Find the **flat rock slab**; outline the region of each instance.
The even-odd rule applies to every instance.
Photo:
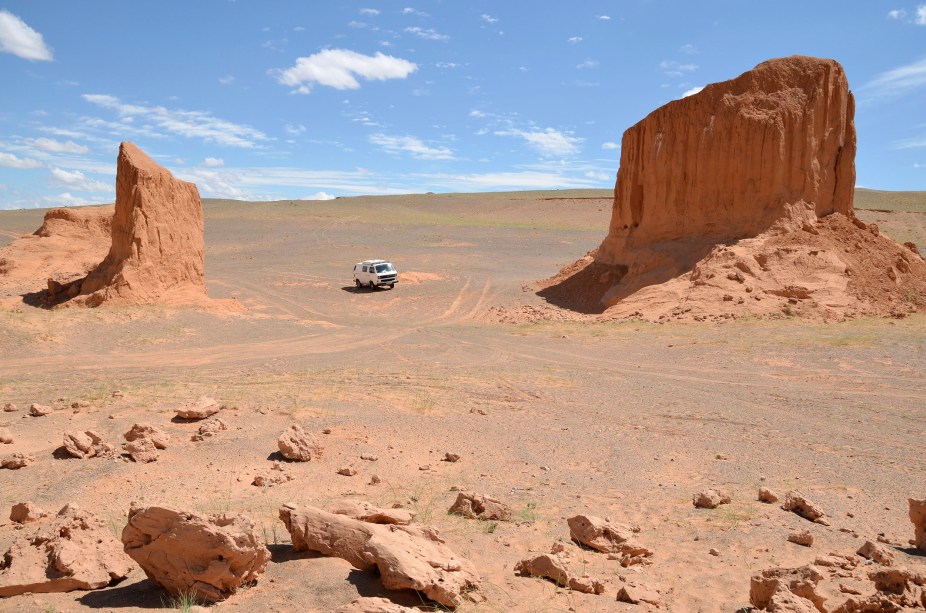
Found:
[[[13,543],[0,562],[0,598],[28,593],[65,592],[75,590],[90,590],[105,587],[122,580],[132,571],[133,565],[103,521],[73,505],[65,505],[50,524],[43,525],[34,533]]]
[[[384,588],[393,590],[412,589],[446,607],[457,607],[467,599],[477,601],[482,599],[480,579],[475,569],[469,561],[458,556],[443,544],[433,529],[419,526],[384,525],[368,523],[308,506],[283,505],[278,513],[291,535],[294,551],[316,551],[326,555],[340,557],[362,571],[378,568]]]
[[[214,602],[222,600],[235,593],[238,587],[256,581],[271,557],[250,518],[237,514],[218,514],[207,516],[165,507],[133,507],[129,513],[129,520],[122,533],[122,540],[126,553],[138,563],[150,579],[174,595],[193,594],[199,602]]]
[[[204,419],[213,415],[221,410],[222,406],[213,398],[204,396],[195,401],[187,403],[176,411],[176,416],[181,419],[196,420]]]
[[[333,502],[325,507],[328,512],[349,517],[368,523],[391,525],[409,525],[417,514],[415,512],[400,508],[396,509],[379,508],[365,501],[344,499]]]
[[[420,609],[406,607],[392,602],[385,598],[373,597],[363,597],[357,599],[346,605],[344,605],[335,610],[335,613],[420,613]]]

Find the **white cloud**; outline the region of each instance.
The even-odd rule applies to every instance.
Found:
[[[333,200],[336,198],[335,196],[323,191],[320,191],[313,195],[304,197],[303,200],[311,200],[322,201]]]
[[[353,51],[342,49],[327,49],[310,56],[297,58],[295,66],[278,72],[276,76],[279,83],[296,88],[297,93],[310,93],[310,86],[318,84],[340,89],[358,89],[360,86],[357,77],[369,80],[403,79],[417,70],[418,66],[412,62],[378,52],[373,56],[364,55]]]
[[[584,174],[585,177],[598,181],[607,181],[612,179],[612,176],[603,172],[589,171]]]
[[[461,66],[461,64],[452,62],[437,62],[435,65],[436,67],[446,69],[450,69],[457,68]]]
[[[544,130],[528,131],[517,129],[494,132],[499,136],[515,136],[523,139],[532,147],[544,156],[567,156],[575,154],[579,151],[578,146],[584,139],[573,137],[552,128]]]
[[[52,206],[82,206],[101,203],[97,200],[76,197],[67,192],[54,196],[47,196],[42,199],[47,202]]]
[[[601,15],[597,16],[597,18],[598,20],[607,21],[611,20],[611,17],[607,15]]]
[[[867,99],[873,99],[891,98],[903,95],[910,91],[926,85],[926,57],[910,64],[889,70],[878,75],[858,89],[859,96]]]
[[[59,168],[51,168],[52,184],[65,187],[73,190],[85,192],[113,192],[113,186],[89,178],[80,171],[69,171]]]
[[[361,15],[376,16],[380,14],[380,10],[373,8],[362,8],[358,10]]]
[[[230,85],[235,82],[235,77],[232,75],[227,75],[218,79],[219,83],[225,85]]]
[[[69,141],[63,142],[45,137],[24,141],[25,144],[40,150],[52,153],[60,153],[83,154],[89,151],[88,147]]]
[[[411,7],[405,7],[402,11],[403,14],[410,14],[415,15],[421,17],[428,17],[428,14],[424,12]]]
[[[17,16],[5,10],[0,10],[0,51],[13,54],[19,57],[30,60],[49,61],[53,59],[52,51],[45,43],[41,34],[31,28]]]
[[[441,34],[430,28],[425,29],[415,26],[417,27],[408,27],[403,31],[410,33],[427,40],[431,40],[444,41],[449,40],[449,36]]]
[[[418,159],[445,160],[454,159],[453,150],[443,147],[435,148],[427,145],[417,138],[412,136],[390,136],[382,134],[374,134],[369,137],[370,142],[381,147],[390,154],[407,153]]]
[[[916,11],[916,15],[914,20],[917,25],[926,25],[926,4],[917,6]]]
[[[204,160],[204,165],[207,167],[212,167],[212,168],[224,166],[224,160],[220,158],[210,157],[206,157]]]
[[[258,130],[246,125],[238,124],[217,118],[205,111],[189,111],[170,109],[160,106],[151,107],[124,103],[117,97],[101,94],[88,94],[82,96],[85,101],[116,112],[121,118],[133,117],[152,122],[159,128],[168,132],[189,138],[200,138],[208,142],[214,142],[221,145],[244,148],[254,148],[262,141],[268,140],[267,136]],[[146,126],[137,130],[148,133],[154,131]],[[90,124],[96,123],[91,120]]]
[[[483,14],[480,16],[482,20],[490,24],[495,24],[498,20],[497,18],[487,14]]]
[[[27,158],[20,158],[13,154],[0,152],[0,167],[4,167],[20,169],[30,169],[43,167],[42,163],[36,160]]]
[[[698,53],[698,50],[696,46],[692,44],[685,44],[680,47],[680,51],[685,54],[690,55]]]
[[[667,76],[678,77],[683,76],[684,74],[693,72],[698,69],[698,65],[691,63],[682,63],[672,60],[664,60],[660,62],[659,67]]]
[[[601,145],[602,150],[603,149],[608,150],[618,150],[622,147],[619,143],[613,142],[606,142]]]
[[[583,38],[578,36],[573,36],[568,39],[568,43],[576,44],[583,41]]]
[[[598,67],[599,63],[597,60],[590,59],[586,59],[586,60],[576,66],[577,69],[587,69],[594,68]]]
[[[888,12],[887,17],[894,20],[901,20],[905,18],[907,14],[905,10],[901,9],[896,9]]]
[[[696,86],[689,89],[682,93],[681,98],[685,98],[698,93],[704,89],[704,86]]]
[[[287,123],[284,128],[287,133],[293,136],[298,136],[306,132],[306,127],[301,124],[292,125]]]

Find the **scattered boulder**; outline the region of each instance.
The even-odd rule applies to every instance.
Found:
[[[573,541],[602,553],[615,554],[615,557],[621,560],[621,564],[626,567],[634,564],[647,563],[645,559],[653,555],[653,551],[635,542],[633,536],[633,531],[629,528],[595,516],[577,515],[567,520],[570,531],[570,536]]]
[[[197,400],[187,403],[176,411],[176,416],[181,419],[194,420],[200,420],[211,416],[220,411],[223,407],[216,402],[213,398],[203,396]]]
[[[5,428],[0,428],[0,443],[5,444],[10,444],[14,441],[11,433],[9,429]]]
[[[750,590],[750,603],[758,609],[772,611],[814,613],[818,610],[823,612],[823,603],[825,599],[817,590],[817,584],[823,579],[823,575],[812,565],[806,565],[798,568],[788,569],[776,568],[764,570],[752,576]]]
[[[39,416],[44,416],[49,414],[54,410],[51,406],[32,403],[29,410],[30,415],[38,417]]]
[[[350,603],[342,606],[335,610],[335,613],[420,613],[420,609],[411,608],[396,604],[384,598],[374,597],[362,597],[356,599]]]
[[[414,589],[440,604],[449,607],[458,607],[465,598],[476,601],[482,599],[480,578],[470,561],[459,557],[444,545],[434,529],[421,526],[384,525],[368,523],[312,507],[297,507],[285,504],[280,510],[280,517],[290,534],[295,551],[316,551],[326,555],[340,557],[361,570],[378,568],[383,585],[387,589]]]
[[[136,462],[144,463],[156,461],[159,456],[158,450],[165,449],[169,440],[169,435],[158,428],[145,424],[136,424],[123,436],[128,442],[122,445],[123,450]]]
[[[353,476],[357,474],[357,470],[351,466],[343,466],[337,470],[337,474],[345,476]]]
[[[446,452],[443,461],[449,462],[451,463],[455,463],[459,461],[461,457],[458,453]]]
[[[9,469],[18,469],[34,463],[35,459],[34,455],[21,453],[16,453],[3,457],[0,461],[0,468]]]
[[[69,504],[62,508],[51,523],[44,526],[36,533],[13,543],[0,562],[0,598],[28,593],[61,592],[98,589],[122,581],[131,571],[133,566],[103,521],[73,505]]]
[[[787,538],[788,541],[802,546],[811,547],[814,541],[814,535],[809,531],[803,530],[801,531],[796,531],[789,534]]]
[[[342,499],[328,504],[325,510],[331,513],[345,516],[368,523],[392,525],[409,525],[417,514],[413,511],[400,508],[379,508],[365,501]]]
[[[149,578],[172,594],[191,594],[200,602],[217,602],[235,593],[239,586],[255,582],[263,572],[270,556],[253,522],[242,514],[216,514],[207,516],[165,507],[133,507],[129,510],[128,521],[122,533],[122,541],[126,553],[138,563]]]
[[[528,558],[520,561],[515,565],[514,570],[521,575],[545,578],[551,580],[558,586],[589,594],[602,594],[606,588],[602,581],[585,576],[579,576],[568,569],[569,557],[563,550],[557,553],[542,554],[533,558]]]
[[[448,511],[470,519],[505,521],[510,521],[512,514],[510,507],[496,499],[479,493],[459,492],[456,500]]]
[[[252,485],[260,487],[270,487],[293,480],[294,478],[287,473],[279,473],[277,474],[259,474],[253,478]]]
[[[281,435],[278,440],[278,447],[280,452],[285,458],[295,461],[309,461],[319,456],[321,448],[316,438],[297,424],[291,424]]]
[[[712,488],[693,495],[693,505],[697,508],[705,508],[712,509],[724,504],[728,504],[732,501],[729,494],[723,491]]]
[[[909,518],[914,525],[915,535],[914,543],[916,547],[922,551],[926,551],[926,499],[917,499],[909,498]]]
[[[626,580],[621,586],[618,591],[616,601],[623,602],[636,605],[641,603],[650,605],[656,608],[663,608],[665,604],[662,599],[660,590],[637,581],[631,580]]]
[[[826,526],[830,525],[827,515],[815,504],[798,491],[789,491],[786,495],[782,510],[791,511],[804,518],[819,524]]]
[[[857,550],[857,554],[878,564],[889,567],[894,565],[894,555],[889,549],[880,544],[871,541],[867,541]]]
[[[770,489],[763,487],[758,490],[758,500],[764,503],[770,504],[779,501],[779,496]]]
[[[219,432],[228,430],[228,424],[223,420],[221,418],[215,417],[204,422],[200,425],[196,433],[191,436],[191,440],[195,442],[204,441],[206,438],[215,437]]]
[[[109,455],[113,452],[114,448],[111,444],[105,442],[100,434],[92,430],[88,430],[83,432],[77,432],[69,431],[64,433],[63,440],[63,446],[65,451],[70,457],[77,458],[88,458]]]
[[[12,403],[5,403],[3,409],[4,412],[14,412],[18,411],[18,408],[16,404]]]
[[[9,520],[18,524],[24,524],[38,521],[49,516],[48,512],[42,509],[30,501],[15,504],[11,509]]]

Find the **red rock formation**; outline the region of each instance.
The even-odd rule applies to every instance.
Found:
[[[731,81],[710,84],[699,93],[661,107],[624,133],[610,228],[595,257],[598,263],[627,270],[625,276],[603,299],[609,306],[643,286],[664,281],[688,270],[716,244],[759,234],[790,213],[789,206],[802,201],[812,203],[817,217],[837,212],[851,216],[855,175],[854,101],[843,68],[833,60],[795,56],[767,61]]]
[[[87,277],[80,286],[81,301],[91,306],[97,306],[105,303],[131,305],[170,302],[195,302],[206,297],[204,274],[204,226],[201,200],[196,185],[176,179],[132,143],[124,142],[120,145],[117,167],[115,215],[112,224],[112,245],[106,258]]]

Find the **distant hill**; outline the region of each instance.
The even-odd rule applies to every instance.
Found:
[[[854,207],[858,209],[906,212],[926,212],[926,191],[886,191],[857,188],[855,194]]]

